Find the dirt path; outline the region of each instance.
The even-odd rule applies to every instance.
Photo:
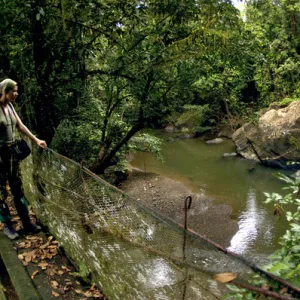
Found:
[[[184,201],[188,195],[192,196],[192,204],[188,214],[188,227],[201,234],[211,239],[225,247],[229,247],[232,236],[237,232],[238,228],[237,222],[229,218],[233,209],[227,205],[214,205],[213,200],[206,197],[205,195],[192,193],[188,188],[181,183],[165,177],[152,173],[146,173],[140,170],[133,168],[127,180],[121,184],[120,188],[133,198],[139,201],[143,204],[159,212],[178,223],[184,224]]]

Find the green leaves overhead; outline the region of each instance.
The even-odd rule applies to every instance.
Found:
[[[91,122],[89,130],[97,130],[92,152],[102,149],[102,161],[111,161],[122,147],[127,147],[130,139],[144,127],[162,126],[171,114],[179,115],[183,113],[185,104],[208,108],[210,124],[216,124],[223,119],[246,114],[273,101],[285,98],[293,99],[300,94],[299,79],[299,5],[297,1],[247,1],[245,22],[239,17],[239,13],[229,1],[168,0],[162,1],[85,0],[81,1],[59,0],[24,0],[8,1],[0,0],[0,7],[3,17],[1,21],[0,54],[1,77],[13,77],[20,85],[19,101],[23,120],[43,138],[50,142],[61,124],[66,120],[73,125],[75,117],[82,122]],[[195,128],[202,129],[208,125],[195,124]],[[195,116],[195,120],[201,120],[200,116]],[[90,111],[93,119],[88,118]]]
[[[271,102],[280,100],[286,97],[295,98],[299,97],[299,85],[300,75],[299,66],[300,44],[300,9],[298,1],[294,0],[290,1],[282,0],[276,2],[270,0],[266,1],[248,1],[246,12],[246,30],[251,34],[256,50],[253,57],[256,68],[254,76],[257,86],[261,94],[262,105],[267,105]]]

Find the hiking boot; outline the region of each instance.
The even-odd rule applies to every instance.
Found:
[[[30,233],[34,234],[37,233],[41,231],[41,227],[38,225],[33,223],[29,223],[29,224],[24,225],[24,230],[23,230],[25,234],[29,234]]]
[[[19,235],[10,224],[4,224],[4,228],[3,232],[6,234],[9,239],[13,240],[19,237]]]

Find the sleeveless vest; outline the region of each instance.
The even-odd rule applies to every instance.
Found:
[[[10,104],[7,105],[8,110],[9,111],[5,113],[3,106],[0,103],[0,145],[8,144],[14,142],[15,138],[15,133],[17,121],[13,110],[13,106]]]

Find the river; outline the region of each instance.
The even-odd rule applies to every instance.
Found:
[[[199,193],[205,193],[209,198],[214,199],[214,204],[226,204],[232,207],[231,218],[238,222],[238,231],[232,236],[229,249],[243,255],[266,256],[279,247],[278,243],[279,237],[283,235],[288,225],[283,215],[280,219],[273,214],[274,208],[273,204],[264,204],[265,197],[264,192],[274,192],[283,193],[284,183],[274,176],[274,172],[283,172],[282,170],[265,167],[239,157],[221,157],[225,153],[230,153],[235,151],[232,141],[226,140],[220,144],[206,144],[202,139],[175,139],[171,142],[167,141],[169,134],[162,131],[155,131],[155,135],[163,139],[162,154],[164,158],[164,163],[158,160],[148,153],[136,153],[131,163],[133,166],[148,172],[152,172],[182,182],[194,192]]]

